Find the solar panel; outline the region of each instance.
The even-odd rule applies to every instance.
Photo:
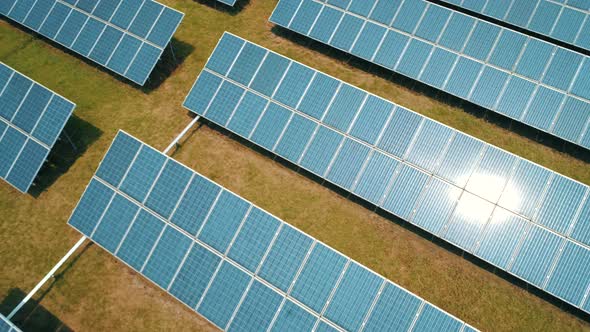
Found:
[[[119,132],[69,220],[69,224],[221,329],[231,331],[311,331],[315,326],[325,331],[356,330],[375,331],[393,327],[397,330],[408,330],[411,326],[440,331],[462,331],[466,324],[275,217],[224,188],[123,132]]]
[[[590,2],[586,0],[566,0],[556,1],[552,0],[520,1],[515,0],[507,1],[499,1],[481,0],[477,1],[463,0],[443,0],[443,1],[477,13],[503,21],[530,31],[535,32],[590,51]]]
[[[0,332],[21,332],[21,330],[19,329],[13,324],[7,318],[1,314],[0,315]]]
[[[4,0],[0,5],[0,13],[44,36],[112,71],[140,85],[144,85],[182,19],[184,14],[152,0],[100,0],[96,1],[78,0]]]
[[[185,100],[184,106],[193,112],[353,194],[577,307],[589,310],[583,306],[590,291],[590,205],[590,189],[586,186],[444,125],[226,32]]]
[[[590,59],[586,56],[422,0],[378,1],[356,0],[350,1],[280,0],[270,19],[274,23],[413,79],[571,142],[590,149],[590,76]]]
[[[0,177],[23,193],[27,192],[72,113],[75,108],[75,104],[11,68],[0,61]]]

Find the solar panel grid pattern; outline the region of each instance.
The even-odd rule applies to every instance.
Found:
[[[539,0],[529,1],[507,0],[500,1],[488,0],[442,0],[444,1],[477,13],[485,15],[543,35],[551,37],[566,43],[590,50],[590,0],[573,0],[565,1]]]
[[[97,1],[75,0],[5,0],[0,5],[0,13],[44,36],[140,85],[144,85],[172,36],[183,18],[183,14],[173,9],[151,0],[101,0]]]
[[[590,67],[590,59],[586,56],[422,0],[362,0],[321,2],[317,0],[280,0],[269,21],[274,23],[461,98],[586,148],[590,148]]]
[[[590,191],[587,186],[558,174],[333,78],[230,34],[225,33],[186,99],[184,106],[190,110],[350,192],[496,266],[578,307],[588,310],[587,300],[590,283]],[[280,91],[288,91],[295,99],[279,100]],[[235,97],[227,99],[225,91],[238,90]],[[305,72],[309,79],[288,81],[288,77],[302,77]],[[262,50],[256,58],[251,57],[253,47]],[[551,246],[539,247],[534,244],[550,242]],[[333,105],[350,105],[347,111]],[[352,94],[360,103],[349,102]],[[266,84],[275,87],[267,90]]]
[[[27,192],[76,106],[69,101],[4,64],[0,62],[0,177],[23,193]]]
[[[69,220],[69,224],[223,330],[234,331],[250,330],[284,331],[339,330],[370,331],[383,330],[385,316],[400,330],[415,330],[462,331],[469,326],[280,220],[123,132],[119,132]],[[195,222],[194,227],[175,218],[177,214],[190,215]],[[171,212],[159,213],[157,206],[174,206]],[[158,165],[154,171],[144,168],[153,163]],[[136,197],[147,186],[147,194]],[[196,208],[204,213],[194,213]],[[398,306],[406,303],[412,306]]]
[[[21,332],[21,330],[19,329],[13,324],[4,316],[0,314],[0,332]]]

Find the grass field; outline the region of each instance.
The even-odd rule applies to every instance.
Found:
[[[267,20],[277,1],[252,0],[239,12],[221,10],[208,2],[171,0],[163,2],[186,14],[173,42],[180,64],[171,71],[169,66],[159,66],[151,89],[141,89],[49,42],[4,21],[0,21],[0,60],[77,103],[75,115],[66,128],[79,150],[76,154],[66,142],[59,142],[32,195],[22,195],[5,183],[0,184],[0,312],[7,315],[22,292],[27,293],[79,238],[79,234],[66,225],[69,215],[117,131],[122,129],[162,150],[191,120],[181,103],[223,32],[229,31],[519,155],[590,185],[590,165],[580,159],[571,157],[456,108],[411,90],[397,79],[373,74],[374,70],[342,58],[340,53],[314,45],[301,45],[301,39],[285,38]],[[174,154],[175,158],[413,292],[482,330],[489,331],[590,331],[590,324],[517,285],[465,259],[449,248],[375,213],[208,126],[199,126]],[[156,330],[213,331],[214,327],[96,246],[88,245],[34,298],[42,308],[71,329],[78,331],[152,331]],[[38,311],[29,316],[30,306],[15,320],[27,330],[52,330],[56,324]]]

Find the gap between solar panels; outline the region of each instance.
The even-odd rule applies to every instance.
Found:
[[[558,1],[550,0],[528,1],[499,1],[487,0],[483,1],[459,0],[428,0],[435,3],[440,2],[455,6],[460,9],[515,26],[523,30],[551,38],[569,47],[575,47],[583,50],[587,53],[590,52],[590,1]]]
[[[449,9],[424,0],[327,0],[280,0],[269,20],[277,25],[335,48],[507,117],[589,150],[590,148],[590,57]]]
[[[183,104],[187,109],[364,200],[432,234],[585,312],[590,312],[590,190],[587,186],[376,96],[227,32],[221,39]]]
[[[60,269],[63,265],[82,245],[86,241],[86,237],[84,234],[78,241],[60,260],[24,298],[19,303],[11,312],[7,317],[11,319],[34,295],[50,278],[54,277],[56,271]],[[193,126],[197,123],[201,116],[196,116],[181,132],[169,145],[162,153],[166,154],[173,150],[172,149],[177,147],[179,142]]]

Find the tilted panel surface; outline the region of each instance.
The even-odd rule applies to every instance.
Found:
[[[4,316],[0,314],[0,332],[20,332],[22,331],[13,324]]]
[[[504,1],[484,0],[477,1],[469,0],[441,0],[457,6],[513,25],[527,30],[547,36],[571,45],[590,50],[590,1],[584,0],[538,0],[530,1],[508,0]]]
[[[314,327],[336,331],[380,328],[384,317],[396,315],[395,324],[407,331],[414,324],[422,324],[425,329],[441,331],[462,331],[471,327],[354,261],[129,135],[121,131],[117,135],[71,216],[69,224],[221,329],[229,331],[312,331]],[[189,216],[195,223],[186,223],[184,218],[176,219],[176,215]],[[161,206],[173,206],[171,210],[162,210]],[[144,188],[148,188],[145,195],[138,195]]]
[[[152,0],[99,0],[95,1],[77,0],[4,0],[0,5],[0,13],[9,18],[112,71],[140,85],[144,85],[180,23],[184,14]]]
[[[0,61],[0,177],[20,191],[26,193],[29,189],[72,113],[75,108],[75,104],[11,68]]]
[[[590,270],[585,262],[590,250],[590,190],[587,186],[376,96],[226,32],[184,101],[184,106],[193,112],[229,130],[300,167],[480,258],[582,309],[588,295],[590,282]],[[567,246],[572,246],[567,256],[562,253]],[[572,292],[581,296],[571,297]]]
[[[300,0],[280,0],[271,17],[271,22],[448,93],[583,147],[590,150],[590,58],[584,55],[423,0],[362,0],[340,1]],[[535,1],[515,1],[515,3],[532,3]]]

